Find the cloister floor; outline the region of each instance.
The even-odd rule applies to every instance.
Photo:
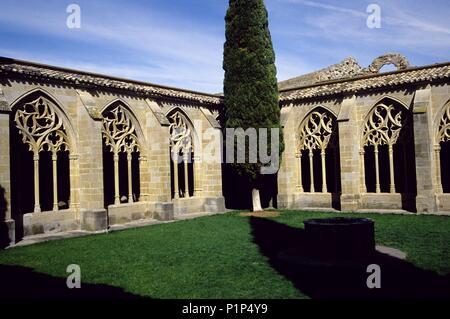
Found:
[[[243,217],[236,212],[98,235],[55,241],[0,251],[0,297],[119,297],[182,298],[297,298],[344,297],[354,294],[358,297],[370,296],[383,297],[428,296],[447,297],[450,269],[450,217],[444,216],[372,214],[359,214],[355,216],[372,218],[376,223],[376,236],[377,244],[396,248],[407,253],[407,261],[380,259],[382,274],[382,288],[378,294],[366,291],[361,294],[362,289],[369,289],[365,286],[367,275],[360,273],[361,284],[346,284],[338,269],[328,269],[318,272],[296,266],[287,266],[279,262],[277,253],[301,239],[300,234],[303,220],[316,217],[349,216],[353,214],[280,211],[280,216],[268,218]],[[66,289],[67,267],[70,263],[81,266],[82,289],[71,290]]]

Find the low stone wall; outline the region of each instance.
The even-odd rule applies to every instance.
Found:
[[[439,212],[450,212],[450,193],[446,193],[444,194],[440,194],[436,195],[437,199],[437,207]]]
[[[24,236],[28,236],[40,234],[54,233],[67,231],[80,229],[80,224],[76,210],[63,210],[55,212],[51,211],[49,212],[31,213],[23,215],[23,222]]]
[[[109,225],[123,224],[152,217],[148,211],[148,207],[147,203],[143,202],[138,202],[136,203],[128,203],[117,205],[112,205],[108,206],[108,219]]]
[[[392,194],[390,193],[367,193],[365,194],[361,194],[361,204],[360,209],[369,209],[378,210],[382,209],[393,210],[401,210],[403,207],[402,199],[402,195],[397,193]]]
[[[224,197],[196,197],[173,199],[174,216],[192,213],[209,212],[225,212],[225,202]]]
[[[325,208],[332,209],[332,193],[296,193],[294,194],[282,194],[278,195],[278,207],[285,209],[294,209],[317,208]]]

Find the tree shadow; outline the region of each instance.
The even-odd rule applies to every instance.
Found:
[[[280,254],[294,248],[299,255],[297,260],[307,260],[304,251],[306,247],[306,237],[304,229],[294,228],[268,219],[251,217],[250,222],[254,243],[257,244],[262,254],[266,256],[271,266],[279,273],[291,281],[298,290],[314,299],[341,299],[345,298],[360,299],[385,298],[450,298],[450,275],[444,276],[439,275],[434,272],[421,269],[410,263],[378,252],[373,256],[363,262],[355,263],[350,266],[341,266],[335,265],[321,266],[311,263],[295,262],[280,258]],[[378,264],[381,269],[381,289],[368,289],[366,282],[371,273],[367,273],[367,267],[371,264]]]
[[[86,284],[81,280],[81,289],[69,289],[66,284],[66,278],[55,277],[33,271],[33,269],[19,266],[0,265],[0,300],[5,299],[116,299],[141,300],[144,298],[133,294],[125,292],[120,288],[101,284]]]

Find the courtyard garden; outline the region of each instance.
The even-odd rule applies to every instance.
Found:
[[[236,212],[85,237],[48,242],[0,251],[0,294],[3,298],[20,296],[37,297],[53,296],[58,297],[190,298],[307,298],[356,296],[363,297],[410,297],[421,296],[448,297],[450,266],[450,217],[442,216],[370,214],[318,213],[287,211],[278,211],[279,215],[274,214],[264,218],[241,216],[241,212]],[[367,291],[365,269],[352,270],[353,278],[346,283],[347,279],[339,269],[314,270],[296,265],[287,265],[279,261],[278,253],[289,246],[301,245],[301,234],[305,218],[351,216],[371,218],[376,222],[376,244],[398,249],[407,254],[407,260],[397,260],[392,257],[381,257],[375,262],[380,264],[382,272],[382,289],[377,292]],[[82,288],[72,290],[66,289],[67,265],[75,264],[80,265]]]

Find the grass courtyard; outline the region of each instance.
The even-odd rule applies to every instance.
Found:
[[[302,272],[299,268],[288,269],[278,263],[276,256],[278,251],[296,241],[296,229],[303,227],[302,221],[309,218],[351,215],[331,213],[310,213],[287,211],[280,211],[280,216],[269,218],[242,217],[237,212],[92,236],[50,242],[0,251],[0,277],[2,281],[0,293],[8,295],[13,284],[19,295],[21,289],[37,293],[42,289],[63,289],[67,276],[66,269],[69,264],[78,264],[81,268],[83,287],[92,287],[91,293],[99,297],[106,291],[95,287],[109,287],[115,291],[123,291],[124,296],[159,298],[297,298],[319,297],[324,284],[316,274],[309,272],[306,279],[294,272]],[[389,287],[391,277],[409,276],[410,281],[418,280],[418,291],[424,284],[433,286],[422,289],[437,289],[433,282],[442,283],[448,280],[450,272],[450,217],[440,216],[358,214],[353,216],[372,218],[376,223],[376,244],[397,248],[407,253],[407,261],[386,263],[387,267],[384,287]],[[396,292],[411,289],[403,287],[393,287]],[[408,282],[408,278],[403,278],[396,286]],[[19,276],[22,283],[14,285]],[[312,277],[315,283],[308,285]]]

